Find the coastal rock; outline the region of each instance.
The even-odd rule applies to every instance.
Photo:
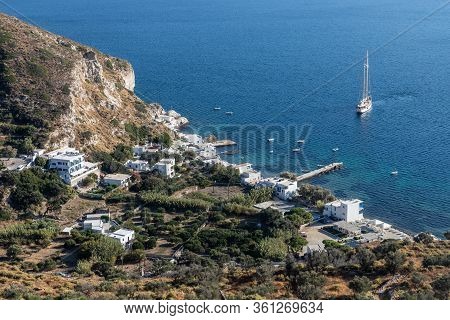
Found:
[[[129,124],[146,127],[152,133],[159,134],[170,129],[155,121],[156,116],[165,112],[159,104],[147,104],[133,93],[135,86],[135,74],[131,64],[124,60],[106,55],[94,49],[27,24],[15,18],[0,13],[0,64],[7,73],[0,73],[0,122],[6,123],[10,126],[24,126],[28,135],[19,137],[19,141],[30,137],[34,146],[52,149],[67,145],[83,149],[110,150],[119,143],[130,144],[134,143],[130,134],[125,128]],[[9,135],[4,129],[0,127],[0,135]]]

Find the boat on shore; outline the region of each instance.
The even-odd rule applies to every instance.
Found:
[[[360,114],[366,113],[372,109],[372,98],[370,94],[369,83],[369,63],[368,52],[367,50],[364,66],[364,76],[363,87],[362,98],[357,107],[356,110],[357,113]]]

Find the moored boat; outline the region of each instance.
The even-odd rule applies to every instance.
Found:
[[[357,107],[356,110],[357,113],[360,114],[366,113],[372,109],[372,98],[370,94],[369,83],[369,63],[368,52],[367,50],[366,57],[366,58],[364,66],[364,74],[363,89],[362,98]]]

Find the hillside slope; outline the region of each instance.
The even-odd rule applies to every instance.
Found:
[[[118,143],[131,143],[130,124],[140,127],[145,125],[145,130],[152,132],[160,132],[165,129],[154,122],[154,116],[162,112],[161,106],[154,104],[146,104],[134,94],[135,78],[132,66],[126,61],[105,55],[94,49],[50,33],[9,16],[0,13],[0,143],[4,146],[9,145],[20,151],[30,147],[30,140],[35,147],[55,148],[66,144],[86,149],[109,150]]]

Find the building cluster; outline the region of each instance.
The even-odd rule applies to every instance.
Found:
[[[166,111],[164,111],[160,114],[156,116],[155,121],[164,125],[170,129],[174,131],[188,124],[189,122],[187,118],[181,116],[180,114],[173,110]]]
[[[132,230],[121,228],[115,231],[110,231],[111,227],[118,227],[117,223],[111,220],[111,214],[109,209],[105,208],[95,209],[94,213],[86,214],[81,224],[82,230],[89,230],[95,233],[102,234],[111,238],[119,242],[123,247],[127,247],[133,240],[135,236],[135,232]]]
[[[350,200],[338,200],[325,204],[323,215],[328,218],[334,221],[331,225],[334,229],[347,237],[352,238],[351,243],[355,244],[355,245],[379,240],[392,239],[401,240],[409,238],[408,235],[394,228],[389,224],[379,220],[364,218],[363,211],[364,210],[363,201],[356,199]]]
[[[276,177],[270,178],[261,179],[256,186],[261,187],[268,187],[274,189],[275,196],[282,200],[290,200],[297,195],[298,183],[295,181],[283,178]]]

